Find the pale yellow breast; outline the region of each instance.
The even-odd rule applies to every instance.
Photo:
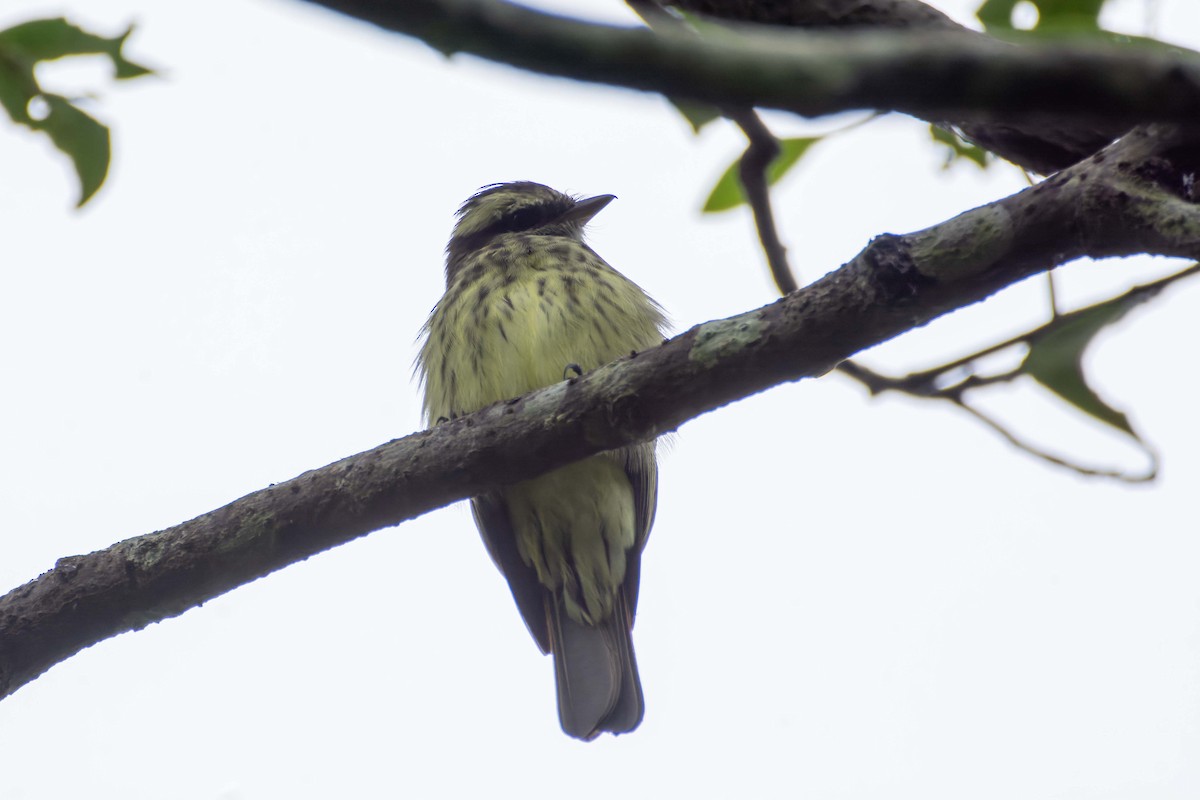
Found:
[[[661,342],[663,314],[641,289],[615,271],[580,243],[559,237],[520,237],[525,245],[490,254],[493,261],[501,257],[502,263],[473,276],[468,266],[432,314],[419,361],[424,379],[426,415],[431,422],[476,410],[490,404],[563,380],[568,365],[574,364],[587,371],[632,351],[647,349]],[[553,246],[541,246],[539,239],[551,239]]]

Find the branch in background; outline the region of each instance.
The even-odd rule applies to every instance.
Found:
[[[421,40],[446,54],[465,52],[532,71],[654,92],[725,107],[769,107],[814,116],[861,108],[897,110],[931,119],[970,119],[979,113],[1011,120],[1037,118],[1052,113],[1065,119],[1104,120],[1120,126],[1153,121],[1193,121],[1200,117],[1200,56],[1095,42],[1062,42],[1016,46],[951,32],[819,34],[755,27],[725,30],[700,38],[680,32],[592,24],[543,13],[499,0],[306,0]]]
[[[820,375],[862,349],[873,346],[1053,266],[1083,256],[1200,252],[1200,210],[1189,203],[1172,204],[1174,177],[1162,157],[1197,142],[1176,128],[1139,129],[1101,154],[1024,191],[911,235],[881,236],[842,268],[766,307],[692,328],[652,351],[631,356],[584,375],[491,407],[264,489],[174,528],[127,540],[90,555],[60,559],[54,569],[0,598],[0,697],[9,695],[60,661],[105,638],[172,617],[247,582],[379,528],[394,525],[496,485],[525,479],[596,453],[661,436],[699,415],[784,382]],[[1158,167],[1151,177],[1143,167],[1150,162]]]
[[[878,116],[874,114],[848,124],[836,130],[817,136],[783,139],[776,138],[752,109],[724,111],[726,117],[738,124],[750,141],[748,148],[717,181],[703,209],[707,213],[722,212],[746,203],[751,208],[759,238],[777,286],[783,295],[794,291],[797,285],[787,259],[786,249],[779,236],[772,208],[769,190],[802,159],[812,146],[823,140],[866,124]]]
[[[768,183],[768,169],[780,152],[779,142],[751,108],[728,112],[728,116],[742,129],[750,143],[739,164],[739,177],[749,205],[752,210],[757,231],[773,278],[781,294],[786,295],[796,290],[798,286],[788,262],[786,249],[779,236],[772,211]]]
[[[958,36],[970,46],[995,47],[999,42],[990,36],[962,27],[940,12],[916,0],[785,0],[767,3],[738,0],[658,0],[660,5],[734,23],[753,23],[812,30],[902,30],[905,36],[919,36],[919,32],[933,31]],[[1036,119],[1017,120],[963,116],[913,113],[948,130],[958,129],[968,140],[1014,163],[1039,173],[1048,174],[1072,164],[1102,148],[1125,132],[1127,125],[1093,119],[1085,122],[1059,116],[1054,108],[1047,108],[1048,113]]]
[[[847,361],[838,366],[838,371],[860,382],[873,396],[888,391],[896,391],[923,399],[949,402],[959,409],[966,412],[985,425],[1018,450],[1048,463],[1088,477],[1099,477],[1131,483],[1147,482],[1156,479],[1159,465],[1158,453],[1140,438],[1134,439],[1149,461],[1148,469],[1139,474],[1086,466],[1053,454],[1019,437],[1005,426],[968,402],[964,396],[967,390],[1014,380],[1028,374],[1019,368],[995,375],[985,376],[972,375],[951,389],[927,391],[915,388],[910,391],[900,384],[907,383],[907,378],[893,378],[880,374],[857,362]],[[987,352],[993,352],[998,348],[988,348]]]
[[[661,5],[675,7],[689,12],[741,22],[816,28],[844,28],[879,27],[903,29],[966,31],[945,14],[918,0],[777,0],[766,2],[747,2],[743,0],[654,0]]]
[[[1054,313],[1050,321],[1040,327],[939,366],[897,378],[885,376],[857,363],[848,361],[838,366],[840,371],[864,385],[872,395],[893,391],[920,398],[949,401],[974,416],[1022,451],[1084,475],[1111,478],[1129,482],[1151,481],[1157,474],[1158,456],[1154,449],[1139,436],[1124,415],[1108,406],[1087,385],[1083,378],[1081,362],[1086,349],[1097,334],[1133,308],[1151,299],[1174,282],[1200,274],[1200,263],[1187,268],[1144,285],[1134,287],[1121,295],[1069,313]],[[1082,411],[1128,435],[1147,456],[1150,464],[1146,472],[1137,475],[1085,466],[1051,454],[1023,440],[968,402],[966,393],[981,388],[1024,378],[1033,379]],[[1024,347],[1027,353],[1020,366],[996,374],[982,374],[978,363],[990,356]]]
[[[779,238],[770,201],[768,169],[780,152],[779,141],[751,108],[737,112],[727,112],[727,116],[742,128],[750,143],[738,164],[738,175],[748,204],[751,208],[757,231],[773,277],[781,295],[789,294],[798,288],[786,256],[786,250]],[[871,386],[880,386],[883,377],[858,366],[848,359],[835,367]]]
[[[1032,347],[1100,309],[1111,308],[1122,312],[1151,299],[1173,283],[1200,274],[1200,264],[1194,264],[1186,268],[1146,284],[1133,287],[1117,297],[1069,313],[1055,314],[1051,320],[1043,325],[971,354],[932,368],[913,373],[900,378],[886,377],[862,367],[856,367],[851,376],[859,380],[874,396],[890,390],[917,397],[953,399],[962,395],[965,390],[981,385],[971,382],[979,377],[972,367],[985,358],[1021,346]],[[1022,374],[1017,370],[1015,374],[1005,373],[999,380],[1009,380]],[[961,377],[951,380],[947,377],[955,373],[961,373]],[[1119,317],[1114,315],[1110,322],[1115,322]],[[997,379],[989,379],[986,383],[994,383]]]
[[[1144,442],[1139,440],[1139,445],[1148,458],[1150,463],[1145,472],[1138,474],[1087,466],[1064,459],[1019,438],[1003,425],[961,399],[954,401],[955,405],[973,416],[1019,450],[1054,465],[1087,477],[1096,477],[1122,481],[1128,483],[1141,483],[1155,480],[1159,466],[1159,459],[1156,451]]]

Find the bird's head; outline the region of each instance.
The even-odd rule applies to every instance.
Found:
[[[487,185],[462,204],[457,213],[457,219],[447,250],[448,275],[464,257],[485,247],[496,238],[509,234],[564,236],[581,239],[584,226],[613,199],[613,194],[579,199],[538,183],[522,181]]]

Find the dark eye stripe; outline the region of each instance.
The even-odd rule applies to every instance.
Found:
[[[549,222],[563,212],[550,206],[540,204],[532,206],[526,206],[503,216],[488,228],[492,233],[525,231],[531,230]]]
[[[469,234],[452,237],[447,249],[447,279],[450,283],[461,267],[462,260],[471,253],[484,248],[493,239],[501,234],[530,232],[549,225],[574,207],[575,202],[567,196],[542,200],[525,205],[506,213],[483,228]],[[472,210],[467,210],[465,214],[470,215]]]
[[[560,202],[544,202],[524,206],[502,216],[481,232],[487,236],[493,236],[500,233],[530,231],[550,223],[571,209],[575,203],[565,198]]]

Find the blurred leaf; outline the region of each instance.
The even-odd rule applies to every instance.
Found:
[[[1033,342],[1022,366],[1024,372],[1064,400],[1097,419],[1126,433],[1140,442],[1140,438],[1133,429],[1125,414],[1109,406],[1087,383],[1082,362],[1085,351],[1099,332],[1120,319],[1132,308],[1154,296],[1155,290],[1129,293],[1093,306],[1062,316],[1055,325]]]
[[[722,116],[721,111],[714,106],[676,98],[667,98],[671,102],[692,127],[694,133],[698,134],[704,126]]]
[[[930,130],[933,140],[944,145],[948,148],[943,169],[948,169],[955,161],[960,159],[973,162],[983,169],[987,169],[990,164],[990,152],[963,139],[953,131],[931,124]]]
[[[110,157],[110,130],[60,96],[42,95],[49,108],[49,112],[45,118],[30,125],[35,129],[45,132],[59,149],[71,158],[80,182],[81,193],[77,206],[85,204],[101,187],[107,174]]]
[[[715,185],[703,208],[704,213],[711,213],[728,210],[745,203],[746,199],[739,176],[740,159],[730,165]],[[787,173],[804,155],[811,146],[819,141],[824,137],[805,137],[779,140],[780,152],[767,169],[767,183],[772,186]]]
[[[988,32],[1012,29],[1012,14],[1018,0],[985,0],[976,13],[977,18]]]
[[[132,26],[118,37],[106,38],[88,32],[72,24],[63,17],[31,21],[0,31],[0,51],[7,59],[31,70],[38,62],[79,55],[107,55],[114,66],[114,74],[117,79],[127,79],[152,74],[152,70],[126,59],[122,51],[123,45],[133,30]]]
[[[1101,31],[1098,16],[1106,0],[986,0],[975,14],[990,34],[1015,30],[1012,19],[1014,10],[1022,1],[1035,7],[1038,13],[1038,20],[1032,30],[1042,33],[1093,33]]]
[[[31,120],[28,113],[28,105],[30,100],[38,94],[38,87],[13,64],[7,62],[0,50],[0,104],[15,123],[26,124]]]
[[[86,203],[102,185],[107,174],[110,156],[110,134],[106,127],[76,106],[72,99],[43,91],[37,80],[35,70],[40,62],[81,55],[104,55],[112,63],[115,79],[127,79],[152,74],[151,70],[125,58],[122,49],[133,28],[118,37],[107,38],[90,33],[61,18],[30,21],[0,31],[0,104],[14,122],[47,135],[56,147],[72,160],[80,185],[80,205]],[[35,105],[40,109],[36,112],[30,110]]]
[[[1039,11],[1039,19],[1036,30],[1048,32],[1100,32],[1099,15],[1105,0],[1033,0]]]

